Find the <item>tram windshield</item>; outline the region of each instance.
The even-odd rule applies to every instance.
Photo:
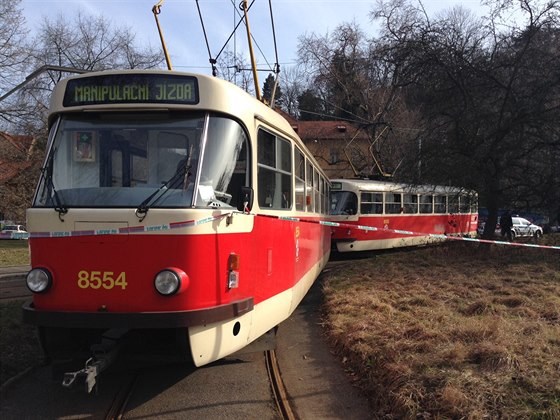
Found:
[[[330,199],[331,205],[330,215],[354,215],[357,213],[358,203],[358,199],[356,194],[352,192],[346,191],[331,191]]]
[[[239,189],[247,183],[247,137],[242,127],[234,120],[218,115],[174,113],[95,113],[65,114],[52,128],[51,137],[52,142],[34,202],[34,207],[51,207],[57,209],[77,207],[171,208],[186,207],[235,207]]]

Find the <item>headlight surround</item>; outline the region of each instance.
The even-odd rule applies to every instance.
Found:
[[[186,273],[181,270],[174,268],[167,268],[157,273],[154,279],[154,286],[157,292],[161,295],[165,296],[169,296],[173,295],[177,293],[181,290],[186,288],[188,284],[188,277]]]
[[[34,293],[43,293],[50,289],[52,282],[52,276],[50,272],[45,268],[34,268],[27,273],[26,279],[26,283],[29,290]]]

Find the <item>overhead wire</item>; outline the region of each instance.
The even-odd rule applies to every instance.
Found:
[[[270,107],[273,108],[275,100],[276,92],[278,86],[280,69],[279,65],[278,52],[276,38],[275,28],[271,0],[269,0],[269,6],[271,21],[272,30],[274,47],[276,61],[275,62],[274,72],[276,76],[275,77],[274,83],[271,95]]]
[[[209,56],[209,61],[212,67],[212,72],[213,76],[217,76],[217,69],[215,65],[216,63],[216,59],[213,59],[212,56],[206,31],[200,7],[199,2],[200,1],[196,0],[196,3],[201,24]]]
[[[235,26],[233,30],[217,54],[213,58],[210,46],[207,32],[205,27],[204,20],[200,6],[199,0],[196,0],[196,3],[200,21],[202,27],[210,63],[212,67],[212,73],[215,77],[217,74],[217,70],[216,65],[217,61],[242,23],[247,25],[244,17],[236,7],[233,7],[240,19]],[[280,66],[278,58],[278,52],[276,36],[271,0],[269,0],[269,8],[271,16],[271,20],[273,35],[274,48],[276,61],[274,65],[271,65],[259,44],[251,33],[251,38],[259,52],[263,58],[268,68],[256,69],[259,71],[270,71],[276,74],[277,78],[280,70]],[[248,11],[253,6],[256,0],[252,0],[248,6]],[[230,0],[233,6],[235,6],[235,0]],[[239,71],[248,69],[238,68]]]

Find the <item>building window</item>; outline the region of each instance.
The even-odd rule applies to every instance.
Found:
[[[331,148],[330,151],[330,164],[336,164],[338,161],[339,163],[339,150],[336,148]]]

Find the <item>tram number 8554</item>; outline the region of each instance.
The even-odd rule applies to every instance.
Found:
[[[101,272],[103,271],[91,271],[83,270],[78,273],[77,283],[79,288],[84,289],[98,289],[103,288],[109,290],[120,286],[122,290],[126,289],[127,285],[125,272],[116,273],[109,271]]]

